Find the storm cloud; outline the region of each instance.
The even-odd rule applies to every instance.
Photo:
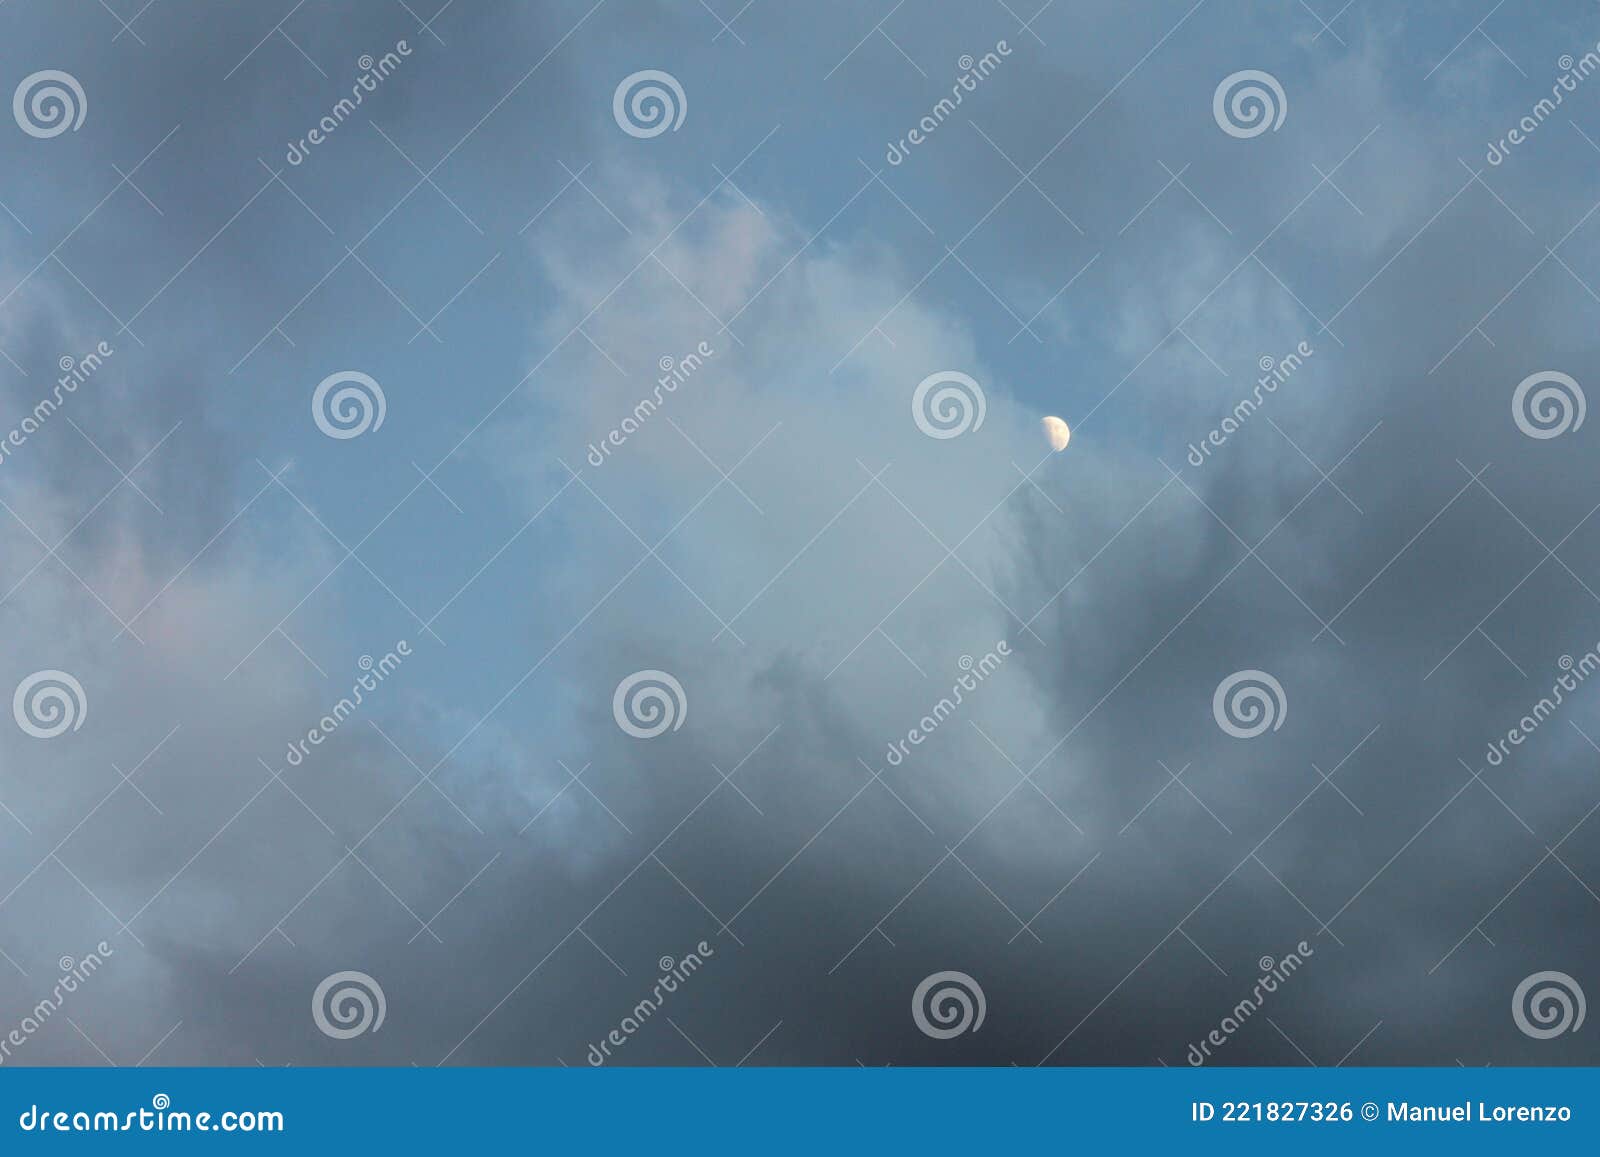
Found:
[[[5,83],[56,69],[81,87],[82,125],[57,132],[23,106],[0,138],[0,687],[66,672],[65,729],[21,706],[0,732],[0,1036],[31,1019],[5,1064],[576,1064],[685,1064],[1159,1064],[1290,1064],[1594,1064],[1594,1033],[1534,1034],[1512,994],[1543,971],[1595,993],[1599,920],[1600,558],[1593,389],[1600,84],[1585,73],[1600,23],[1577,2],[1489,17],[1474,8],[1178,3],[818,5],[306,3],[281,12],[160,0],[73,13],[26,2],[0,8]],[[942,1035],[912,994],[946,971],[970,985],[966,1032]],[[340,972],[382,991],[352,1036],[313,994]],[[1282,119],[1258,130],[1213,97],[1246,71]],[[632,120],[618,89],[650,70],[673,123]],[[94,952],[104,963],[40,1019],[63,971]],[[917,404],[930,377],[963,393],[939,414]],[[1071,446],[1055,455],[1038,429],[1047,413],[1071,425]]]

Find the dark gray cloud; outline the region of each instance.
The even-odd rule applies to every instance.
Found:
[[[853,5],[710,12],[700,5],[303,5],[287,17],[157,0],[122,34],[28,5],[0,8],[6,84],[47,67],[73,72],[90,101],[83,129],[49,139],[0,132],[0,429],[29,415],[60,370],[105,339],[116,352],[0,465],[4,688],[41,669],[73,672],[89,701],[83,728],[48,741],[1,729],[0,1028],[27,1017],[70,957],[109,944],[106,967],[15,1053],[28,1063],[577,1064],[704,940],[704,966],[613,1053],[626,1064],[1179,1064],[1255,987],[1263,958],[1304,952],[1304,966],[1215,1050],[1215,1064],[1593,1063],[1589,1034],[1531,1040],[1507,1007],[1524,976],[1559,969],[1594,990],[1598,692],[1585,683],[1502,762],[1485,753],[1600,642],[1600,556],[1590,423],[1548,440],[1518,430],[1511,395],[1536,370],[1590,380],[1594,269],[1588,157],[1596,97],[1583,84],[1499,166],[1482,156],[1599,36],[1582,6],[1495,20],[1494,44],[1457,43],[1479,14],[1352,7],[1325,29],[1309,14],[1245,4],[1049,6],[1026,26],[1003,4],[898,11],[880,27]],[[641,68],[672,71],[689,100],[682,130],[639,141],[613,123],[612,89]],[[319,380],[355,368],[382,383],[385,425],[350,441],[323,437],[307,411]],[[1280,131],[1235,140],[1211,116],[1217,81],[1246,67],[1272,72],[1289,100]],[[377,977],[388,1005],[382,1031],[336,1041],[310,1015],[318,982],[345,969]],[[971,373],[986,395],[982,428],[934,440],[911,420],[912,389],[936,370]],[[936,1041],[917,1029],[911,993],[945,969],[975,977],[987,1002],[982,1030]],[[666,670],[685,690],[683,726],[645,741],[617,726],[612,693],[635,671]],[[1212,717],[1218,683],[1249,668],[1272,673],[1288,700],[1281,728],[1237,740]],[[359,62],[405,38],[413,53],[300,164],[283,154],[351,89]],[[883,155],[1000,39],[1011,54],[901,165]],[[1197,465],[1187,457],[1299,342],[1313,352]],[[348,719],[322,720],[401,639],[409,652]],[[635,406],[702,342],[711,352],[650,410]],[[1037,418],[1054,412],[1074,426],[1070,450],[1047,460]],[[938,703],[985,655],[998,656],[947,719]],[[310,727],[330,737],[289,758]]]

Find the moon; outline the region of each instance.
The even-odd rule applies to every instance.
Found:
[[[1060,452],[1067,448],[1070,438],[1070,428],[1060,417],[1046,416],[1041,421],[1040,425],[1053,451]]]

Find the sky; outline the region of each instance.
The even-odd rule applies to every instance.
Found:
[[[0,750],[0,1063],[56,1065],[1568,1065],[1600,1061],[1582,994],[1600,992],[1600,676],[1600,420],[1584,421],[1600,310],[1600,13],[1578,0],[1541,5],[1003,0],[782,4],[758,0],[11,3],[0,6],[0,73],[15,95],[0,156],[0,691],[15,691]],[[1042,416],[1070,425],[1068,449],[1052,454]]]

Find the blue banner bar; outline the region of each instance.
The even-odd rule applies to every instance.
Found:
[[[1186,1152],[1407,1152],[1444,1146],[1467,1152],[1510,1144],[1593,1145],[1599,1138],[1594,1069],[1240,1069],[758,1069],[754,1070],[286,1069],[7,1070],[0,1073],[0,1143],[8,1153],[46,1150],[87,1137],[110,1146],[216,1145],[215,1140],[302,1152],[427,1150],[468,1141],[501,1145],[514,1152],[658,1153],[988,1153],[1014,1146],[1046,1152],[1104,1146],[1181,1144]]]

